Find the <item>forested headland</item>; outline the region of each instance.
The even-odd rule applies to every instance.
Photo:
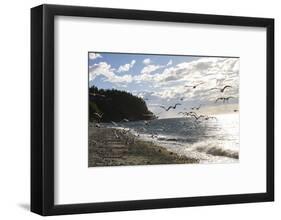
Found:
[[[113,121],[115,122],[119,122],[123,120],[135,121],[142,120],[151,120],[156,118],[154,114],[148,110],[147,106],[144,100],[140,97],[135,96],[129,92],[112,89],[99,89],[93,85],[89,90],[89,119],[92,123],[93,121],[104,122],[109,122]]]

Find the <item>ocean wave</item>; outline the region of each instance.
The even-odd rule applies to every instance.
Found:
[[[162,141],[175,142],[184,142],[182,143],[186,142],[191,143],[196,142],[196,139],[194,138],[188,138],[172,137],[165,136],[161,136],[157,138],[158,141]]]
[[[221,147],[203,147],[201,146],[196,148],[197,151],[202,152],[213,155],[214,156],[221,156],[237,159],[239,159],[239,152],[233,150],[220,148]]]

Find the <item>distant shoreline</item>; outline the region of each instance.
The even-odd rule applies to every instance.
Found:
[[[189,158],[185,156],[178,155],[173,152],[169,151],[163,147],[159,146],[154,143],[147,141],[142,140],[129,132],[125,132],[119,129],[113,128],[103,128],[89,127],[88,167],[93,167],[114,166],[137,165],[176,164],[199,163],[199,160],[194,158]]]

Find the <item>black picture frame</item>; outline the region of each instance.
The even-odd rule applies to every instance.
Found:
[[[243,17],[199,14],[135,10],[104,8],[51,5],[41,5],[31,9],[31,211],[45,216],[52,215],[86,213],[133,210],[166,208],[211,205],[242,203],[274,201],[274,19],[264,18]],[[54,205],[54,16],[71,16],[105,18],[138,20],[155,21],[176,22],[202,24],[231,25],[249,27],[265,27],[267,36],[266,43],[266,83],[267,89],[266,112],[266,192],[245,194],[212,196],[143,200],[79,204],[59,205]]]

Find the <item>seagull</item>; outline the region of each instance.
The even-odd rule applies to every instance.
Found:
[[[185,112],[179,112],[176,114],[183,114],[183,115],[187,113]]]
[[[212,116],[207,116],[206,115],[205,120],[214,119],[217,121],[217,118]]]
[[[149,122],[146,120],[144,120],[144,124],[147,125],[149,125]]]
[[[118,139],[120,138],[116,131],[114,129],[114,134],[117,140]]]
[[[220,91],[222,94],[226,88],[232,88],[232,86],[228,85],[224,86],[223,88],[219,88],[215,87],[216,88],[212,88],[209,90],[215,90],[216,89]]]
[[[190,116],[194,117],[197,122],[200,118],[204,118],[205,116],[204,115],[200,115],[198,116],[194,114],[190,114]]]
[[[178,112],[178,114],[182,114],[186,116],[187,118],[187,116],[191,116],[196,115],[197,117],[197,114],[196,113],[191,111],[192,112]]]
[[[200,118],[204,118],[205,116],[204,115],[200,115],[198,116],[196,112],[190,111],[192,112],[185,112],[186,117],[187,116],[191,116],[195,118],[196,120],[196,121],[200,119]]]
[[[197,117],[197,113],[192,111],[188,112],[186,112],[186,115],[196,115]]]
[[[231,98],[235,98],[231,96],[228,97],[223,97],[217,98],[215,102],[219,102],[217,101],[221,100],[224,102],[222,103],[229,102],[227,101]]]
[[[114,126],[118,126],[118,124],[116,122],[112,121],[111,122]]]
[[[201,106],[201,104],[197,107],[191,107],[192,110],[199,110]]]
[[[121,121],[125,122],[129,122],[129,120],[125,118]]]
[[[151,134],[151,138],[158,138],[158,134],[154,132]]]
[[[97,123],[96,122],[95,127],[100,128],[101,127],[99,123]]]
[[[215,102],[217,102],[221,100],[222,100],[224,104],[225,100],[224,97],[220,97],[216,99]]]
[[[123,129],[122,133],[125,134],[129,132],[131,130],[129,129],[123,128]]]
[[[182,97],[181,96],[180,101],[183,101],[184,99],[184,97]]]
[[[236,112],[240,111],[236,109],[232,111]]]
[[[158,106],[164,109],[165,111],[169,111],[171,108],[176,109],[177,104],[178,105],[182,105],[180,103],[176,103],[174,106],[170,106],[167,108],[164,107],[166,106]]]
[[[195,85],[185,85],[185,87],[193,87],[191,88],[195,89],[200,85],[205,83],[203,82],[201,82]]]
[[[102,113],[98,114],[100,113],[94,113],[94,115],[96,115],[100,120],[102,118],[103,114]]]
[[[229,97],[225,97],[226,102],[227,101],[232,98],[233,99],[236,97],[230,96]]]
[[[188,113],[186,112],[179,112],[176,114],[183,114],[181,115],[185,116],[183,115],[188,116]]]

